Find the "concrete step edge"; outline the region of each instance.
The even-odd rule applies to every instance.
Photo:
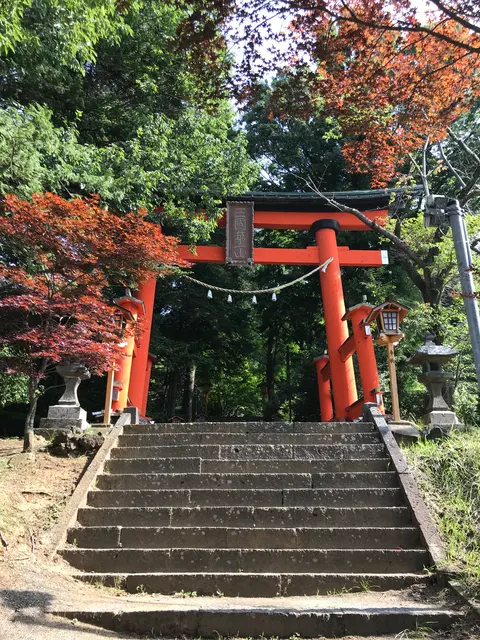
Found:
[[[66,541],[75,548],[171,548],[227,548],[260,549],[269,548],[282,549],[341,548],[361,550],[366,548],[385,549],[421,549],[419,530],[415,527],[320,527],[316,529],[305,527],[280,527],[274,530],[264,527],[239,529],[234,527],[146,527],[78,526],[70,529]]]
[[[408,507],[402,505],[398,506],[375,506],[369,507],[365,506],[355,507],[336,507],[314,506],[294,506],[250,507],[245,505],[233,506],[189,506],[142,507],[93,507],[87,505],[79,508],[90,511],[111,510],[129,510],[133,514],[137,510],[147,511],[169,510],[188,510],[194,512],[205,511],[209,509],[230,511],[235,510],[235,511],[242,510],[249,513],[253,511],[275,510],[276,513],[294,512],[298,513],[300,509],[302,512],[319,511],[323,512],[327,511],[338,512],[344,512],[359,511],[363,512],[375,510],[396,510],[409,511]]]
[[[458,611],[436,608],[405,607],[394,609],[385,608],[376,610],[371,608],[367,610],[330,609],[299,612],[297,608],[260,609],[256,610],[246,605],[242,610],[209,608],[201,609],[189,603],[188,607],[158,610],[158,608],[119,611],[116,607],[111,610],[89,611],[78,607],[70,610],[60,606],[53,612],[64,617],[98,625],[118,632],[124,631],[173,637],[201,637],[208,638],[221,636],[254,637],[259,635],[259,628],[266,637],[290,638],[295,634],[305,638],[341,637],[353,634],[363,636],[399,633],[426,625],[432,628],[446,628],[463,617]]]
[[[210,548],[212,547],[176,547],[172,546],[167,548],[161,547],[140,548],[134,547],[112,547],[108,548],[86,547],[76,548],[78,547],[71,547],[62,549],[61,552],[73,552],[78,551],[82,553],[87,552],[103,554],[110,552],[114,553],[123,552],[145,553],[156,552],[162,553],[179,552],[183,553],[188,552],[195,553],[200,552],[217,553],[226,552],[224,553],[260,554],[273,553],[285,555],[295,553],[301,554],[318,552],[327,553],[357,554],[393,552],[405,555],[422,555],[427,553],[425,549],[421,547],[409,549],[381,549],[370,547],[358,549],[333,548],[325,548],[321,547],[315,548],[290,549],[264,548],[222,547]]]
[[[201,531],[208,530],[216,531],[221,530],[238,532],[238,527],[211,527],[207,526],[193,527],[178,527],[174,526],[170,527],[142,526],[112,526],[108,525],[104,526],[85,526],[77,525],[69,529],[69,531],[85,531],[95,529],[104,531],[109,530],[115,531],[119,530],[134,530],[149,531],[170,530],[186,531],[197,530]],[[383,532],[388,531],[409,532],[418,531],[417,527],[413,526],[393,527],[388,526],[384,527],[320,527],[313,529],[316,531],[334,531],[343,532],[348,531]],[[306,527],[283,527],[274,529],[275,532],[280,531],[295,531],[299,532],[312,530],[312,528]],[[257,532],[269,532],[273,529],[265,527],[258,527],[248,531]]]
[[[300,487],[292,489],[247,489],[239,489],[235,488],[229,489],[224,489],[221,487],[211,487],[213,488],[190,489],[109,489],[92,489],[92,493],[115,494],[125,494],[152,493],[155,495],[159,495],[163,493],[184,493],[185,491],[207,493],[215,492],[216,493],[235,493],[242,492],[254,494],[255,493],[301,493],[313,493],[332,493],[336,491],[340,493],[363,493],[367,492],[392,493],[400,493],[399,487]]]
[[[244,572],[240,573],[236,572],[214,572],[210,571],[192,572],[188,572],[184,571],[180,573],[164,572],[135,573],[123,572],[80,572],[80,573],[73,571],[70,575],[75,578],[82,579],[86,579],[97,576],[113,576],[123,578],[131,576],[137,578],[144,576],[150,576],[161,577],[172,576],[176,577],[184,575],[189,576],[207,576],[218,577],[225,576],[242,579],[247,578],[271,577],[275,578],[280,577],[295,577],[299,575],[306,575],[320,577],[348,577],[377,578],[381,576],[391,578],[404,578],[408,577],[430,581],[431,577],[425,573],[414,573],[410,572],[400,573],[358,573],[354,572],[350,573],[343,573],[323,572],[302,574],[287,572],[270,572],[258,573]]]
[[[377,591],[400,590],[416,585],[423,585],[432,583],[432,577],[424,573],[319,573],[295,574],[286,572],[272,573],[205,572],[199,573],[189,571],[176,573],[167,572],[133,573],[72,573],[72,577],[83,582],[120,588],[129,593],[137,593],[140,588],[147,593],[174,594],[180,592],[196,591],[198,595],[217,596],[219,591],[230,597],[242,596],[250,598],[259,597],[314,596],[350,592],[364,592],[367,587]]]

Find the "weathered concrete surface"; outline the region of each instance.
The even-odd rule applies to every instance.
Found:
[[[216,526],[281,528],[286,527],[319,527],[384,526],[389,527],[409,525],[412,521],[408,507],[342,508],[301,507],[254,508],[250,507],[204,507],[184,508],[180,507],[106,508],[85,508],[78,509],[78,522],[83,526],[165,526],[191,527]]]
[[[249,599],[211,597],[207,599],[200,598],[164,597],[140,595],[135,587],[132,594],[121,596],[116,590],[113,596],[108,591],[77,582],[63,574],[61,565],[54,568],[51,563],[42,564],[37,557],[37,562],[7,566],[7,562],[0,564],[0,639],[5,640],[82,640],[118,639],[131,640],[138,634],[110,631],[103,628],[89,626],[77,621],[83,615],[75,616],[75,610],[82,612],[102,611],[122,617],[122,610],[128,613],[152,610],[169,611],[198,606],[200,610],[206,608],[215,610],[218,603],[229,609],[232,605],[237,608],[249,604]],[[378,608],[396,606],[400,600],[414,607],[419,600],[424,604],[428,602],[435,611],[440,605],[435,596],[423,595],[423,587],[417,586],[421,593],[411,594],[403,592],[398,597],[394,594],[378,594],[382,599],[377,602]],[[343,600],[338,600],[313,598],[311,608],[334,607],[341,610]],[[276,598],[272,592],[273,599],[270,603],[277,607],[298,608],[296,602],[304,598]],[[371,603],[364,600],[364,594],[349,595],[349,602],[354,608],[371,607]],[[69,619],[53,615],[48,612],[68,610]],[[289,580],[298,576],[285,576],[285,585],[288,589]],[[187,590],[191,573],[184,576]],[[259,608],[266,602],[264,598],[255,603]],[[132,576],[138,578],[148,580],[149,576]],[[234,578],[243,578],[243,574],[236,574]],[[455,609],[454,605],[448,604],[447,609]],[[204,580],[214,579],[214,576],[206,576]],[[382,640],[377,636],[369,640]],[[356,601],[357,597],[362,599],[362,603]],[[145,635],[151,638],[150,630]],[[256,637],[263,631],[257,630]],[[350,640],[359,639],[357,635]],[[367,575],[359,578],[368,579]],[[271,573],[269,578],[275,578]]]
[[[144,424],[133,424],[125,430],[125,434],[188,433],[200,433],[204,432],[213,433],[259,433],[263,434],[286,433],[365,433],[376,431],[372,422],[356,423],[351,422],[337,423],[333,422],[325,423],[314,422],[310,423],[294,422],[296,423],[279,422],[206,422],[204,423],[170,423]]]
[[[105,466],[105,471],[112,474],[121,473],[135,473],[139,472],[150,473],[189,473],[187,472],[199,473],[201,469],[201,461],[199,457],[193,457],[191,458],[160,458],[132,459],[128,460],[118,459],[119,460],[112,459],[108,460]]]
[[[237,444],[233,445],[173,445],[142,447],[125,447],[117,448],[112,451],[112,459],[151,458],[191,458],[197,456],[203,459],[218,460],[250,460],[259,459],[263,460],[304,459],[310,459],[319,460],[323,459],[348,460],[354,458],[383,458],[386,450],[382,444],[373,444],[345,445],[341,444],[299,445],[252,445]]]
[[[199,595],[214,596],[220,592],[226,596],[239,597],[246,594],[250,597],[307,596],[316,595],[327,595],[333,592],[365,592],[366,587],[376,592],[403,589],[412,585],[429,584],[430,578],[425,574],[414,573],[388,574],[352,573],[348,574],[328,573],[306,573],[302,574],[288,573],[210,573],[206,572],[170,573],[129,574],[107,573],[86,573],[74,574],[77,579],[92,584],[120,587],[129,593],[137,594],[141,589],[147,593],[175,594],[181,592],[195,592]]]
[[[66,606],[56,612],[66,617],[91,622],[114,630],[172,637],[208,637],[229,636],[235,628],[234,635],[238,637],[254,637],[259,635],[259,629],[267,637],[273,636],[288,638],[297,634],[305,638],[340,637],[347,635],[367,636],[373,633],[398,633],[427,624],[431,628],[442,628],[459,619],[460,613],[456,610],[439,606],[432,603],[409,600],[403,593],[399,598],[389,594],[352,594],[341,596],[326,596],[303,598],[242,599],[222,598],[170,598],[166,596],[151,598],[146,602],[134,598],[130,601],[113,602],[107,611],[104,606],[89,605],[78,607]]]
[[[311,433],[307,434],[301,433],[247,433],[243,432],[233,433],[204,432],[200,433],[177,433],[150,434],[134,434],[122,435],[119,439],[119,447],[143,447],[181,445],[226,445],[247,444],[251,445],[292,444],[314,445],[319,444],[378,444],[380,440],[378,434],[373,432],[361,433]]]
[[[208,474],[204,473],[178,474],[140,474],[127,474],[105,475],[100,476],[97,483],[97,488],[105,490],[165,489],[211,488],[240,489],[256,489],[312,488],[313,484],[312,474],[277,474],[273,473],[265,474]]]
[[[98,477],[96,487],[102,490],[139,490],[203,488],[273,489],[334,487],[341,488],[359,488],[363,487],[378,488],[398,487],[398,481],[396,473],[391,471],[377,472],[321,473],[314,474],[304,473],[210,473],[200,473],[158,474],[154,473],[122,474],[103,474]]]
[[[78,548],[198,548],[217,548],[258,549],[262,548],[285,549],[362,549],[415,548],[419,546],[419,533],[417,527],[375,528],[370,527],[340,528],[296,528],[270,529],[264,528],[192,527],[76,527],[69,530],[68,542]]]
[[[188,571],[203,572],[240,572],[281,572],[306,573],[318,568],[317,572],[362,573],[392,573],[421,571],[428,561],[428,554],[422,549],[347,550],[325,549],[280,550],[276,549],[127,549],[98,549],[64,548],[60,554],[73,566],[84,571],[130,573],[163,572],[184,572]]]
[[[289,473],[293,472],[303,473],[307,472],[316,473],[331,472],[386,471],[392,466],[390,459],[385,457],[377,458],[362,458],[356,457],[349,459],[311,459],[281,460],[202,460],[201,469],[203,473],[221,473],[226,472],[234,473],[238,472],[245,473]]]
[[[388,471],[392,466],[391,460],[385,457],[372,459],[368,458],[354,458],[346,460],[331,459],[263,460],[202,460],[198,457],[191,458],[140,458],[108,460],[105,466],[105,471],[112,474],[157,473],[287,473],[308,473],[373,471]],[[145,451],[144,456],[149,452]]]
[[[87,505],[97,507],[139,507],[172,506],[176,507],[215,506],[248,506],[252,507],[313,506],[348,507],[397,506],[403,505],[403,496],[398,488],[386,488],[292,489],[231,489],[215,488],[211,489],[124,490],[99,490],[89,492]]]

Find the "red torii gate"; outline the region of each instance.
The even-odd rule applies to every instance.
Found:
[[[258,264],[319,265],[330,259],[327,269],[319,271],[324,310],[328,355],[316,359],[321,418],[325,421],[335,419],[353,419],[360,416],[364,402],[375,402],[383,409],[382,397],[372,339],[369,328],[364,322],[371,309],[370,305],[360,304],[346,312],[340,267],[373,267],[388,264],[388,252],[381,250],[351,250],[348,246],[337,246],[337,234],[340,230],[357,231],[370,231],[369,227],[351,213],[340,211],[326,204],[325,198],[308,194],[247,194],[234,198],[228,198],[228,202],[254,202],[254,228],[305,230],[313,229],[317,245],[302,249],[254,248],[254,262]],[[127,406],[138,407],[141,415],[145,415],[153,356],[148,352],[152,322],[156,281],[152,279],[140,286],[130,300],[122,299],[127,310],[135,316],[145,313],[144,331],[139,342],[126,346],[125,357],[119,364],[119,371],[115,373],[114,386],[117,390],[112,403],[112,410],[121,411]],[[388,217],[388,192],[347,192],[336,194],[327,194],[360,210],[371,220],[382,226]],[[198,246],[193,253],[188,246],[178,246],[179,257],[194,262],[226,263],[225,246]],[[358,397],[352,357],[356,351],[363,396]],[[348,320],[352,323],[353,335],[349,335]],[[225,226],[225,217],[219,220],[219,226]]]

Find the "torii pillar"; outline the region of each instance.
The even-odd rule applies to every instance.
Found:
[[[140,411],[140,415],[145,416],[146,412],[146,398],[148,398],[148,391],[153,360],[149,360],[149,347],[152,327],[156,282],[156,278],[152,277],[141,284],[135,294],[136,298],[142,301],[145,309],[145,314],[141,334],[136,342],[133,357],[128,388],[128,396],[131,406],[137,407]]]
[[[344,363],[340,354],[339,349],[349,336],[347,321],[343,319],[346,311],[342,283],[337,242],[337,234],[340,229],[339,223],[334,219],[316,220],[312,226],[316,239],[319,263],[323,265],[327,260],[332,259],[325,269],[320,269],[320,280],[325,322],[327,343],[331,374],[335,413],[335,417],[339,420],[345,419],[347,415],[347,409],[356,402],[358,398],[352,359],[348,358]]]
[[[327,422],[333,420],[334,416],[330,379],[330,375],[329,358],[325,354],[324,356],[318,357],[314,359],[317,373],[317,380],[320,408],[321,418],[323,422]]]
[[[383,414],[384,412],[383,398],[380,383],[372,336],[370,326],[365,323],[366,319],[373,307],[365,303],[351,307],[344,316],[344,320],[350,320],[352,324],[353,338],[357,355],[359,373],[361,382],[364,403],[376,403],[379,407]]]

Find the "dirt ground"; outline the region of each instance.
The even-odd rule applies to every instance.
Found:
[[[0,439],[0,531],[2,538],[0,549],[0,561],[34,557],[42,534],[54,524],[87,465],[87,457],[71,458],[57,458],[38,450],[34,455],[22,454],[22,442],[18,439]],[[42,448],[46,443],[42,438],[37,438],[37,446]]]
[[[7,439],[0,442],[0,640],[91,640],[114,639],[133,640],[138,636],[124,635],[46,614],[46,610],[52,602],[93,601],[100,602],[123,597],[120,593],[75,582],[68,574],[67,565],[61,560],[50,561],[42,551],[42,535],[53,526],[87,465],[87,459],[83,457],[73,459],[55,458],[40,450],[29,456],[21,453],[22,442],[16,439]],[[480,627],[470,623],[438,634],[424,629],[387,638],[401,640],[478,640],[480,636]],[[387,640],[383,637],[362,640]],[[348,640],[361,640],[351,636]],[[40,447],[46,443],[39,440]]]

